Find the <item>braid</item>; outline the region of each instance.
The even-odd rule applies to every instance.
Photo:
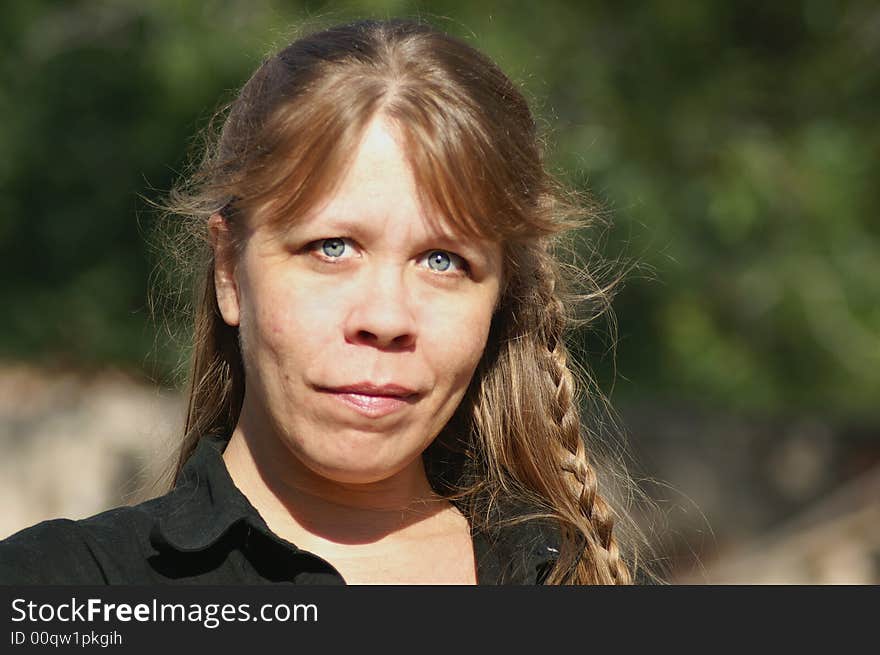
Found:
[[[576,508],[574,527],[582,534],[580,539],[574,539],[570,547],[583,549],[575,558],[581,571],[580,579],[584,573],[589,581],[616,584],[628,584],[630,580],[629,571],[621,559],[617,543],[613,534],[614,516],[608,504],[598,492],[598,482],[594,467],[590,463],[580,431],[579,423],[566,420],[560,424],[559,434],[563,443],[556,449],[559,467],[564,473],[569,484],[569,491]],[[548,354],[548,359],[558,372],[558,383],[556,397],[559,403],[557,410],[577,421],[577,414],[571,392],[574,377],[565,366],[566,357],[565,346],[560,344],[554,351]]]
[[[472,408],[474,442],[491,486],[499,496],[516,496],[533,501],[546,510],[541,516],[556,519],[561,535],[559,559],[546,580],[551,584],[629,584],[632,578],[614,536],[615,513],[599,493],[597,473],[587,454],[578,401],[578,380],[568,362],[568,352],[562,337],[570,321],[555,285],[559,275],[550,253],[540,247],[531,250],[531,265],[521,270],[510,290],[512,300],[506,315],[499,317],[505,329],[490,360],[483,363]]]
[[[557,273],[548,258],[542,257],[538,269],[538,293],[544,300],[538,306],[546,308],[543,318],[542,337],[536,345],[543,356],[543,367],[547,370],[552,398],[552,413],[556,427],[555,458],[568,483],[569,498],[573,503],[570,529],[563,530],[565,550],[577,551],[567,555],[576,580],[595,583],[627,584],[632,581],[627,567],[621,558],[618,546],[613,534],[614,515],[609,505],[598,492],[598,479],[587,455],[578,408],[576,379],[568,365],[568,351],[562,337],[568,323],[564,303],[556,292]]]

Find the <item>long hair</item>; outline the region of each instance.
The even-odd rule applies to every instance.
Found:
[[[612,285],[600,285],[590,271],[563,265],[558,254],[569,233],[594,217],[582,197],[558,183],[546,168],[536,122],[522,94],[490,59],[461,41],[418,21],[362,21],[307,35],[265,60],[230,103],[218,113],[219,129],[210,128],[204,154],[191,176],[171,191],[166,208],[170,216],[185,223],[201,245],[194,317],[194,330],[186,423],[174,470],[175,479],[201,437],[214,432],[232,433],[238,420],[246,383],[236,328],[228,326],[219,314],[213,280],[213,257],[206,236],[208,216],[220,211],[240,244],[246,237],[248,219],[256,210],[278,224],[296,219],[331,191],[351,159],[365,127],[378,115],[392,120],[399,129],[421,199],[464,233],[501,242],[504,256],[503,289],[486,348],[463,402],[423,456],[431,484],[462,508],[473,525],[508,520],[492,508],[516,501],[534,510],[513,520],[540,518],[554,521],[561,538],[559,559],[546,580],[552,584],[626,584],[633,580],[635,549],[615,526],[630,519],[621,506],[613,508],[600,481],[604,472],[583,407],[600,407],[601,395],[570,359],[563,336],[578,318],[573,308],[585,300],[592,318],[608,309]]]

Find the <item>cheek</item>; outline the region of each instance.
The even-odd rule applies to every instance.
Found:
[[[250,297],[255,301],[249,303],[242,315],[242,347],[246,359],[260,360],[264,363],[273,360],[279,363],[309,362],[327,348],[332,340],[334,332],[330,327],[338,323],[338,306],[321,300],[324,296],[306,293],[290,284],[285,284],[279,279],[279,284],[264,284],[260,289],[260,293]]]
[[[460,304],[456,306],[456,311],[449,311],[439,320],[436,313],[422,323],[431,327],[424,332],[425,355],[432,363],[435,370],[457,386],[465,385],[469,382],[473,372],[484,352],[492,315],[491,308],[487,308],[484,303],[478,303],[472,307]]]

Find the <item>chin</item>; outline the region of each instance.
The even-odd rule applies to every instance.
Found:
[[[404,466],[399,467],[375,465],[369,466],[357,465],[346,462],[335,462],[322,464],[310,463],[309,467],[315,473],[325,479],[342,484],[370,484],[380,482],[391,477],[401,470]]]
[[[320,453],[311,454],[300,451],[300,458],[303,464],[319,477],[343,484],[369,484],[388,479],[406,468],[411,461],[421,454],[416,452],[412,457],[406,459],[377,457],[377,446],[373,443],[370,448],[363,447],[367,444],[357,444],[361,447],[352,446],[344,452]]]

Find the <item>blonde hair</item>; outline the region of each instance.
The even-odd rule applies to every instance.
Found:
[[[379,114],[391,120],[399,129],[422,200],[466,234],[499,241],[504,250],[504,285],[484,354],[465,397],[454,416],[423,455],[431,483],[459,505],[474,525],[541,518],[554,521],[561,538],[559,559],[546,580],[551,584],[630,584],[637,562],[633,539],[626,544],[615,524],[632,523],[622,507],[612,508],[596,474],[603,471],[579,407],[585,399],[600,408],[601,396],[570,361],[563,335],[577,320],[573,309],[586,300],[590,319],[608,309],[612,284],[602,286],[589,271],[561,264],[556,251],[572,230],[594,215],[581,197],[556,182],[546,169],[536,122],[522,94],[489,58],[457,39],[416,21],[361,21],[304,36],[265,61],[220,115],[222,129],[210,131],[205,153],[194,174],[171,193],[166,206],[171,216],[184,218],[200,245],[199,272],[186,425],[175,467],[175,478],[200,438],[211,433],[231,433],[237,422],[246,386],[236,330],[222,321],[215,296],[212,253],[205,236],[208,216],[220,211],[240,241],[246,238],[247,220],[257,211],[279,224],[301,214],[328,193],[348,163],[367,124]],[[493,510],[511,503],[532,508],[531,513],[510,518]]]

